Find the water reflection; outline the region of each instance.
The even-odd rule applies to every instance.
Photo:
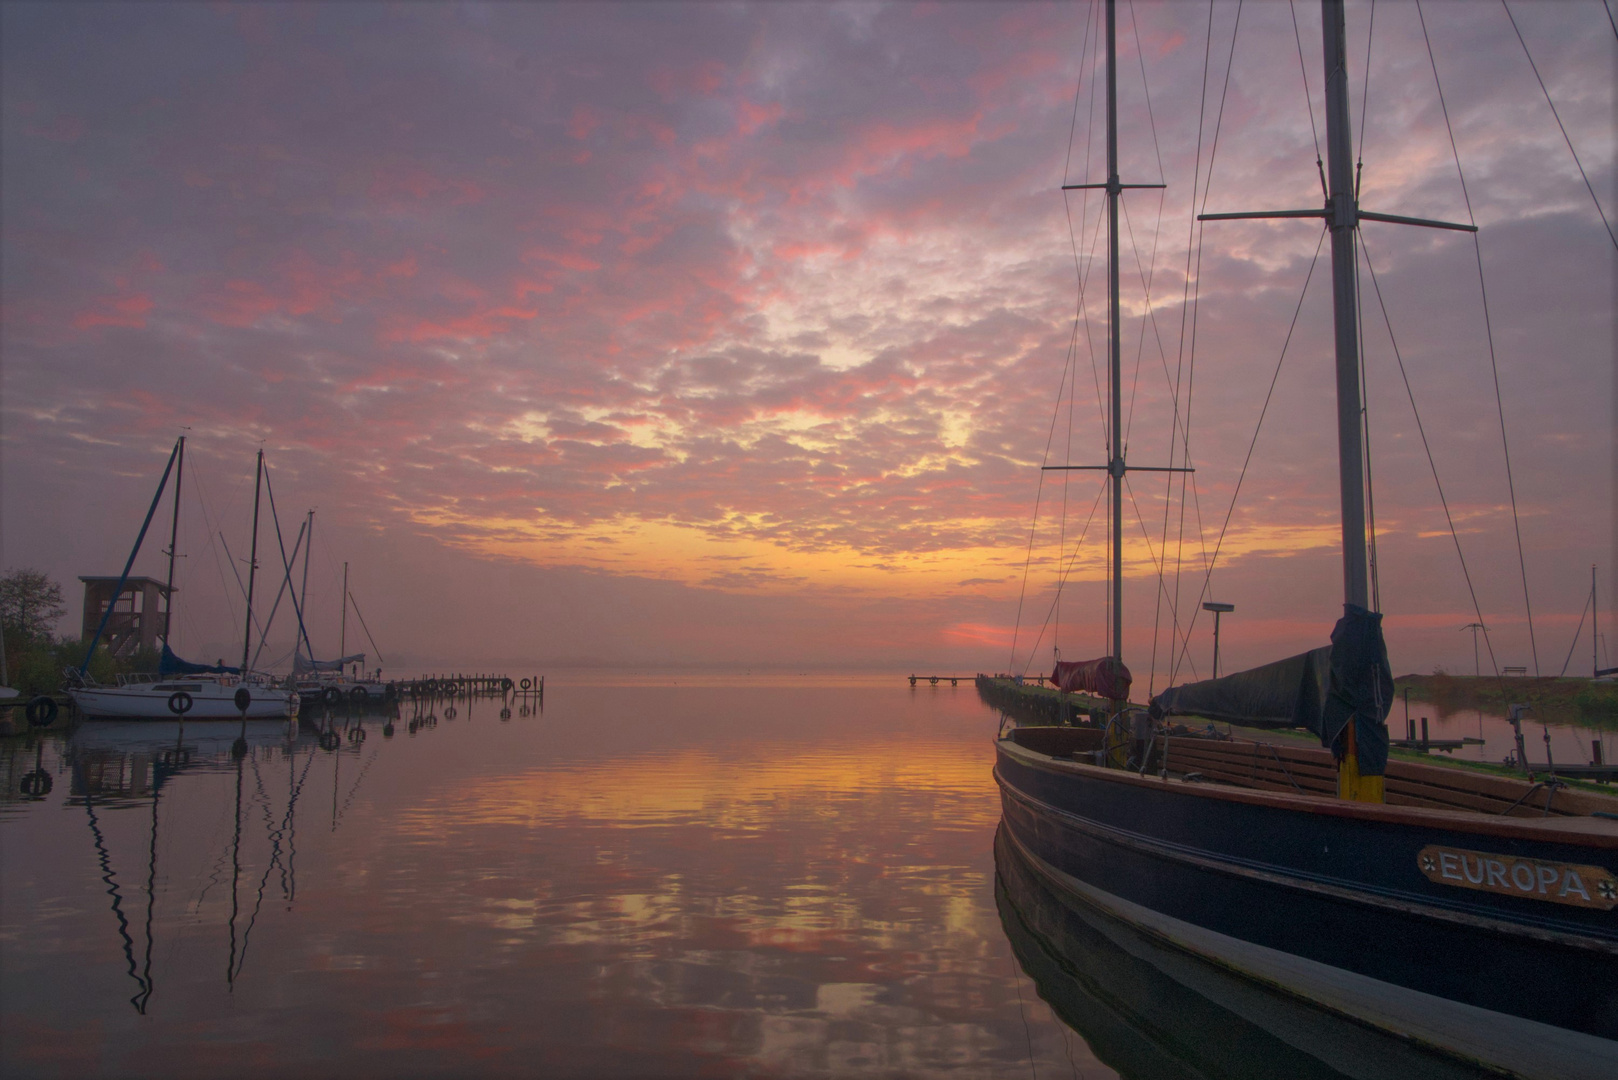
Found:
[[[553,687],[544,715],[501,715],[500,702],[404,703],[388,738],[383,717],[337,719],[317,726],[250,725],[244,754],[233,753],[239,725],[94,725],[3,749],[8,800],[0,815],[0,990],[6,1001],[7,1075],[344,1075],[363,1074],[728,1075],[1112,1075],[1037,999],[1012,957],[994,909],[992,837],[999,806],[990,776],[992,720],[971,693],[922,695],[855,687]],[[15,783],[38,763],[56,780],[49,795],[25,799]]]
[[[1426,719],[1430,740],[1475,740],[1453,750],[1433,753],[1435,757],[1451,756],[1457,759],[1499,763],[1515,752],[1515,732],[1509,720],[1503,715],[1479,709],[1444,709],[1439,703],[1399,699],[1387,722],[1393,739],[1421,738],[1422,719]],[[1593,763],[1596,743],[1601,747],[1601,760],[1611,762],[1618,751],[1618,735],[1611,722],[1591,716],[1577,722],[1567,710],[1522,722],[1522,733],[1529,762],[1542,765],[1548,760],[1559,764],[1582,765]]]

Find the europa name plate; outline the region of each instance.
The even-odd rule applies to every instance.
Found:
[[[1423,874],[1434,883],[1608,911],[1618,904],[1618,878],[1609,870],[1596,866],[1516,858],[1499,854],[1430,845],[1419,851],[1418,864]]]

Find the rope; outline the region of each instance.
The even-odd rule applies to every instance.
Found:
[[[1205,596],[1247,471],[1286,355],[1300,315],[1320,252],[1329,231],[1323,228],[1303,286],[1259,415],[1255,425],[1255,429],[1233,492],[1229,506],[1205,574],[1198,602]],[[1183,649],[1179,658],[1171,665],[1170,682],[1187,656]],[[1186,637],[1188,650],[1190,632],[1194,627],[1201,607],[1193,610]]]
[[[1497,359],[1489,310],[1479,234],[1474,232],[1473,237],[1483,313],[1502,440],[1506,471],[1527,621],[1536,677],[1539,673],[1536,638],[1533,625],[1531,602],[1526,573],[1526,562],[1522,543],[1519,517],[1500,386]],[[1448,112],[1430,39],[1428,35],[1421,3],[1417,0],[1416,6],[1437,90],[1470,224],[1476,223]]]
[[[1360,415],[1361,421],[1360,430],[1365,478],[1365,501],[1369,539],[1369,569],[1372,610],[1381,612],[1379,570],[1370,431],[1368,409],[1369,395],[1368,390],[1363,305],[1356,303],[1356,314],[1361,406]],[[1359,263],[1356,255],[1355,264],[1355,297],[1363,296],[1359,272]],[[1358,245],[1358,234],[1356,229],[1354,239]]]
[[[1009,664],[1015,670],[1016,643],[1020,628],[1020,621],[1032,559],[1032,554],[1042,495],[1044,471],[1042,466],[1036,490],[1036,501],[1025,562],[1024,574],[1020,593]],[[1078,320],[1076,315],[1069,345],[1068,357],[1063,369],[1061,386],[1065,386],[1071,365],[1078,326]],[[1060,385],[1057,407],[1053,412],[1041,466],[1048,462],[1060,402]]]
[[[1062,585],[1070,574],[1077,561],[1079,553],[1102,496],[1106,491],[1106,482],[1102,481],[1079,538],[1065,568],[1058,562],[1058,595]],[[1024,673],[1032,665],[1039,646],[1043,639],[1044,631],[1051,626],[1052,614],[1056,609],[1056,598],[1047,610],[1047,614],[1040,633],[1032,647],[1028,664],[1024,668]]]
[[[1368,97],[1370,78],[1371,50],[1374,39],[1374,24],[1376,8],[1376,0],[1371,0],[1362,96],[1361,125],[1358,143],[1355,177],[1355,199],[1359,198],[1361,173],[1363,162],[1363,152],[1365,140],[1365,128],[1368,111]]]
[[[1566,143],[1612,243],[1618,250],[1618,239],[1602,208],[1591,183],[1580,160],[1546,86],[1541,76],[1506,0],[1501,0],[1503,6],[1527,58]]]
[[[1390,338],[1390,342],[1414,415],[1417,428],[1430,468],[1478,622],[1485,623],[1463,552],[1425,431],[1422,423],[1402,356],[1397,344],[1369,251],[1362,238],[1360,246]],[[1494,655],[1488,632],[1485,628],[1483,635],[1485,644],[1491,656],[1491,662],[1498,676],[1499,667]]]
[[[1289,0],[1297,50],[1304,89],[1306,109],[1309,116],[1316,155],[1316,163],[1321,185],[1323,199],[1329,199],[1318,135],[1318,130],[1312,108],[1312,100],[1310,96],[1306,65],[1304,59],[1294,0]]]
[[[1581,618],[1572,640],[1568,653],[1558,677],[1565,676],[1570,663],[1573,652],[1577,646],[1579,636],[1582,632],[1585,618],[1589,611],[1591,598],[1587,598],[1584,606],[1581,610]]]

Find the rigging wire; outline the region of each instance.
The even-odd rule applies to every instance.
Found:
[[[1618,249],[1618,238],[1602,207],[1556,107],[1506,0],[1500,0],[1542,91],[1594,204],[1615,249]]]
[[[1198,132],[1189,205],[1186,267],[1183,278],[1181,312],[1174,385],[1174,408],[1176,419],[1180,414],[1180,389],[1187,370],[1187,319],[1195,309],[1192,292],[1194,250],[1196,254],[1197,276],[1200,280],[1200,262],[1199,223],[1196,219],[1196,205],[1199,188],[1202,182],[1201,167],[1213,34],[1213,0],[1209,0],[1207,26],[1205,32],[1204,64],[1199,101]],[[1183,564],[1186,474],[1179,474],[1181,480],[1180,507],[1176,544],[1175,588],[1171,608],[1177,617],[1180,572]],[[1154,621],[1148,697],[1155,688],[1155,670],[1161,620],[1161,594],[1154,593]],[[1165,483],[1163,545],[1166,552],[1168,522],[1173,503],[1174,473],[1167,473]],[[1186,400],[1186,426],[1182,431],[1186,453],[1182,463],[1189,468],[1190,387],[1188,384]],[[1173,467],[1178,438],[1171,428],[1168,466]],[[1191,368],[1194,376],[1194,349],[1195,323],[1193,319],[1191,334],[1192,345]]]
[[[1012,669],[1016,669],[1016,647],[1020,629],[1020,621],[1026,595],[1027,584],[1032,562],[1032,555],[1043,488],[1044,472],[1043,467],[1039,473],[1033,519],[1031,526],[1021,590],[1020,591],[1009,664]],[[1061,387],[1066,385],[1076,345],[1078,320],[1075,316],[1068,349],[1068,357],[1064,366],[1058,396],[1058,408],[1053,411],[1044,454],[1042,458],[1042,466],[1048,462],[1059,410]]]
[[[1536,675],[1540,674],[1539,665],[1520,524],[1500,384],[1498,365],[1492,330],[1479,234],[1475,230],[1472,234],[1484,319],[1484,324],[1495,393],[1510,502],[1529,634]],[[1470,224],[1475,226],[1476,222],[1436,63],[1436,59],[1426,27],[1421,1],[1417,0],[1416,7],[1452,151]]]
[[[1396,341],[1369,250],[1362,237],[1360,246],[1389,335],[1390,342],[1415,419],[1417,431],[1424,449],[1461,567],[1478,622],[1485,625],[1483,637],[1497,676],[1499,668],[1492,648],[1492,644],[1453,520],[1419,412],[1404,363]]]
[[[1161,562],[1152,547],[1151,536],[1146,527],[1140,508],[1126,475],[1124,479],[1125,490],[1128,494],[1151,560],[1157,573],[1159,592],[1166,592],[1167,588]],[[1180,628],[1176,617],[1171,628],[1171,644],[1173,639],[1173,632]],[[1192,669],[1194,676],[1197,672],[1193,661]],[[1166,560],[1166,550],[1164,556]]]
[[[1217,146],[1228,96],[1231,76],[1234,66],[1234,52],[1238,38],[1243,5],[1239,0],[1232,27],[1230,47],[1227,57],[1226,68],[1209,153],[1208,171],[1202,185],[1202,211],[1206,212],[1208,201],[1210,197],[1214,170],[1217,158]],[[1196,283],[1192,306],[1186,404],[1187,426],[1185,430],[1185,442],[1182,465],[1190,468],[1189,433],[1189,420],[1194,382],[1195,353],[1196,337],[1200,312],[1200,267],[1204,230],[1199,227],[1193,212],[1192,221],[1196,239]],[[1187,474],[1178,474],[1182,477],[1180,527],[1177,542],[1176,579],[1175,596],[1176,602],[1175,617],[1178,613],[1179,579],[1183,562],[1184,494]],[[1201,117],[1205,114],[1208,58],[1205,54],[1204,99],[1199,115],[1199,135],[1198,154],[1200,160],[1201,134]],[[1213,567],[1204,543],[1204,561],[1206,567],[1202,592],[1206,594]],[[1190,620],[1187,625],[1187,639],[1197,620],[1197,611],[1193,610]],[[1170,680],[1179,666],[1179,660],[1171,663]],[[1209,32],[1211,47],[1212,4],[1210,0]],[[1192,195],[1193,211],[1196,205],[1196,192],[1194,187]],[[1149,677],[1149,686],[1153,685],[1153,677]],[[1213,558],[1217,558],[1217,545]],[[1309,272],[1312,276],[1314,262]],[[1174,474],[1169,474],[1171,483]]]
[[[1226,515],[1206,570],[1198,602],[1206,595],[1214,568],[1221,550],[1258,438],[1308,291],[1321,249],[1330,230],[1323,228],[1302,289],[1256,423],[1254,432],[1235,486]],[[1171,667],[1170,677],[1171,681],[1187,654],[1183,651]],[[1195,626],[1200,606],[1193,610],[1186,636],[1188,644],[1191,629]]]
[[[1618,19],[1615,19],[1611,8],[1607,0],[1602,0],[1603,8],[1608,17],[1616,38],[1618,38]]]
[[[1320,179],[1323,199],[1329,198],[1318,134],[1309,87],[1301,40],[1301,33],[1298,26],[1296,8],[1294,0],[1288,0],[1295,34],[1295,39],[1304,89],[1306,109],[1309,116],[1316,157],[1317,172]]]
[[[1082,546],[1101,500],[1107,489],[1105,479],[1101,484],[1074,549],[1065,566],[1058,562],[1058,590],[1070,575],[1077,563]],[[1024,673],[1032,666],[1046,630],[1052,626],[1052,614],[1056,607],[1054,597],[1052,604],[1048,609],[1040,633],[1031,649],[1028,664],[1024,666]]]
[[[1586,615],[1589,613],[1591,596],[1587,595],[1584,606],[1581,610],[1581,618],[1572,640],[1568,653],[1558,677],[1562,677],[1566,675],[1567,670],[1570,665],[1573,653],[1577,646],[1579,637],[1582,631]]]
[[[1356,303],[1357,340],[1360,389],[1360,433],[1365,479],[1365,500],[1369,547],[1368,567],[1373,611],[1381,612],[1379,571],[1369,415],[1369,401],[1363,305]],[[1357,229],[1352,236],[1356,246],[1355,271],[1355,297],[1363,296],[1359,272]]]
[[[1354,195],[1357,201],[1360,193],[1360,182],[1363,164],[1363,153],[1365,142],[1365,128],[1368,111],[1368,98],[1370,79],[1372,46],[1374,39],[1374,25],[1376,9],[1376,0],[1371,0],[1366,52],[1362,90],[1362,98],[1361,121],[1359,138],[1356,148],[1356,162],[1354,184]]]

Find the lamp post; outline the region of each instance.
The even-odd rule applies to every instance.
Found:
[[[1472,622],[1460,628],[1461,632],[1472,631],[1474,645],[1475,677],[1481,677],[1481,670],[1479,657],[1477,631],[1486,630],[1486,626],[1480,622]]]
[[[1220,616],[1224,613],[1228,613],[1234,610],[1234,604],[1214,602],[1206,602],[1202,604],[1203,610],[1212,612],[1215,618],[1214,633],[1213,678],[1217,678],[1219,669],[1219,636]]]

